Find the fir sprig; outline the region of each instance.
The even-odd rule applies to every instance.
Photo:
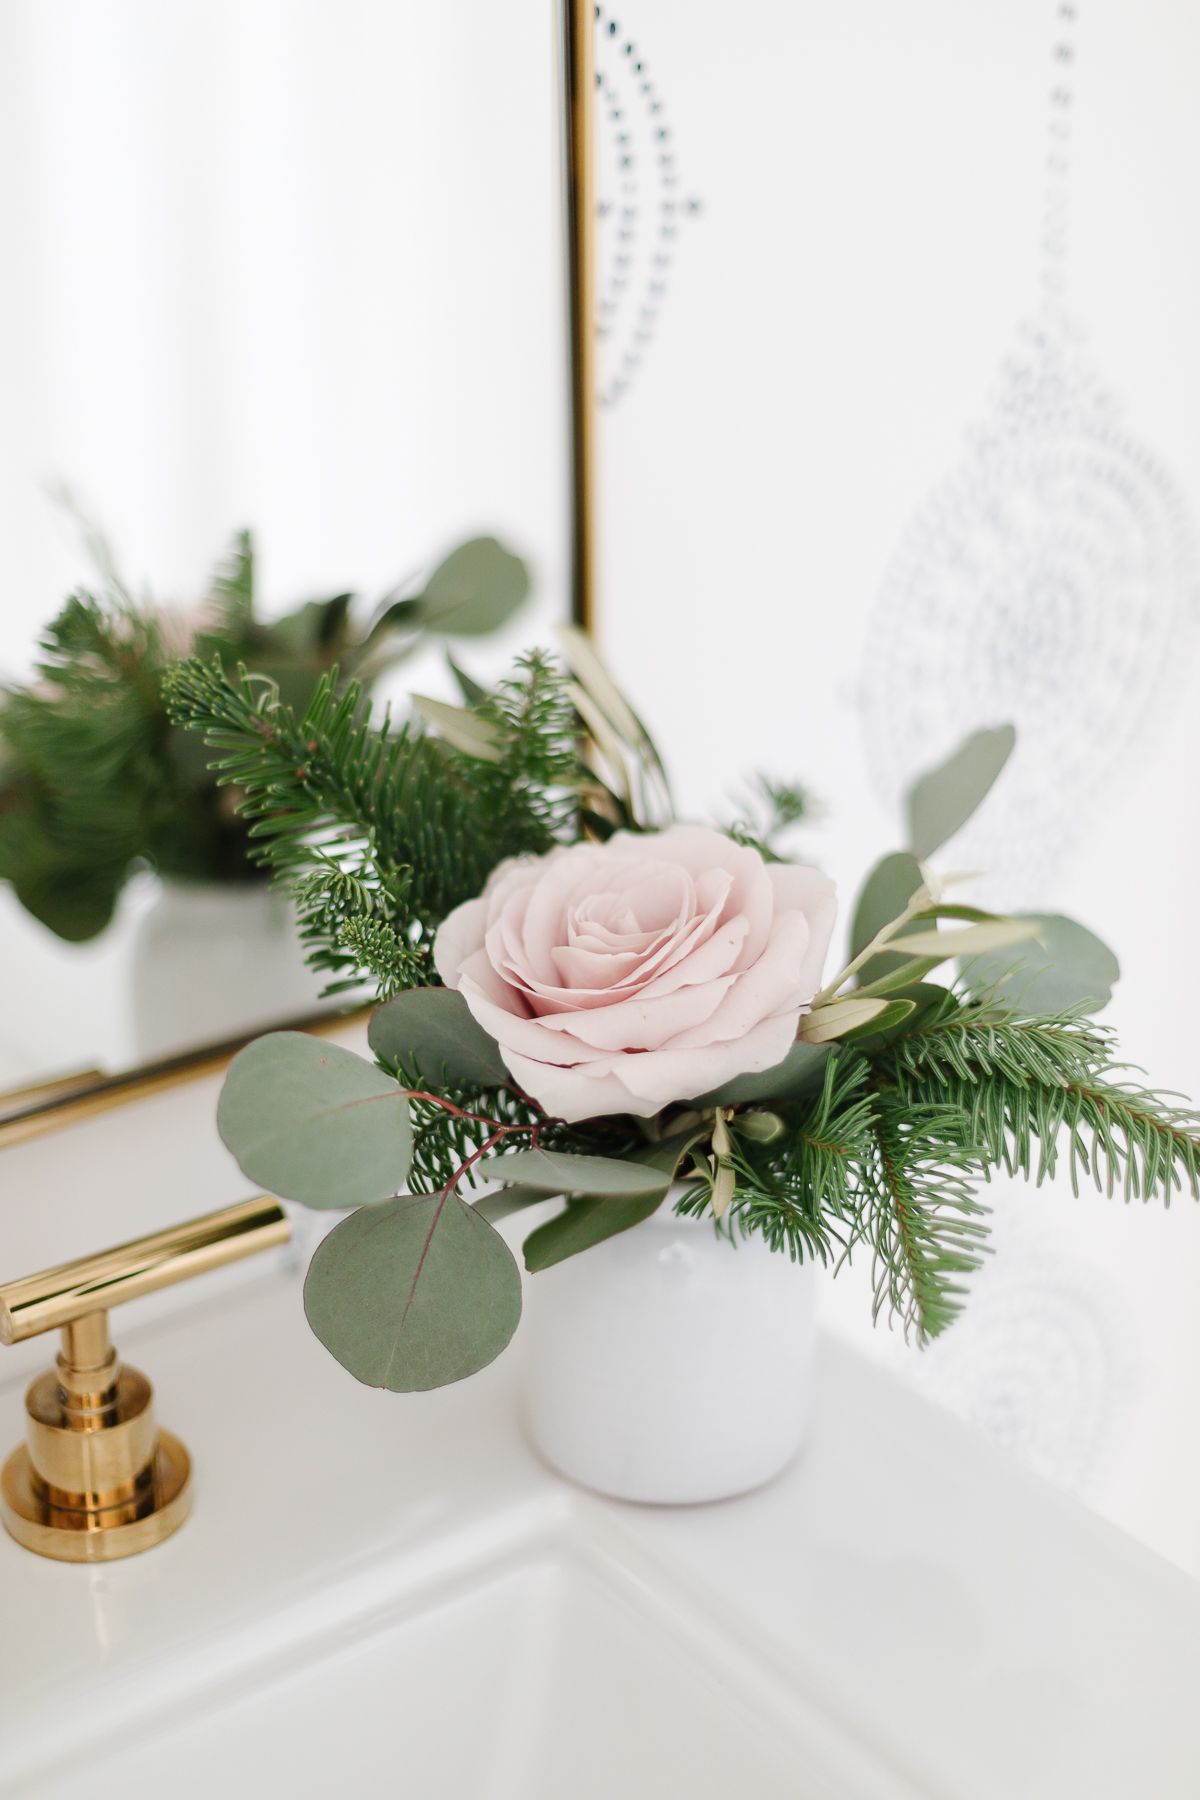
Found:
[[[784,1118],[752,1110],[731,1120],[733,1148],[730,1157],[737,1179],[726,1227],[744,1236],[759,1234],[777,1251],[786,1251],[793,1260],[835,1260],[848,1249],[856,1202],[858,1169],[870,1152],[870,1133],[875,1110],[867,1087],[869,1064],[851,1051],[827,1059],[822,1086],[818,1094],[788,1109]],[[678,1211],[698,1216],[709,1209],[712,1191],[711,1173],[702,1160],[698,1166],[698,1184],[679,1202]],[[771,1118],[778,1132],[767,1142],[748,1135],[752,1120]]]
[[[535,652],[518,663],[516,674],[474,710],[489,728],[489,759],[473,757],[411,721],[394,728],[387,714],[377,726],[356,682],[340,690],[336,670],[322,680],[302,718],[281,701],[272,684],[242,673],[238,681],[194,659],[176,666],[163,687],[174,720],[206,737],[218,781],[239,790],[238,815],[249,822],[252,855],[296,897],[310,962],[332,976],[335,989],[371,975],[385,994],[435,980],[430,953],[437,928],[452,908],[479,893],[497,863],[510,855],[546,852],[574,822],[579,771],[571,711],[558,674],[545,656]]]
[[[1136,1085],[1117,1061],[1113,1034],[1074,1011],[1027,1018],[1013,1016],[994,993],[974,1000],[948,989],[909,1034],[833,1049],[818,1097],[778,1108],[781,1131],[771,1144],[747,1143],[732,1118],[736,1186],[729,1217],[743,1233],[758,1232],[775,1248],[824,1260],[868,1244],[874,1259],[875,1309],[889,1312],[922,1343],[944,1331],[964,1303],[967,1279],[986,1253],[987,1211],[976,1190],[998,1169],[1042,1184],[1066,1164],[1075,1191],[1086,1179],[1107,1195],[1168,1201],[1179,1190],[1200,1198],[1200,1117],[1173,1098]],[[697,1214],[709,1209],[709,1185],[701,1180],[679,1209]]]
[[[986,1208],[976,1198],[973,1178],[978,1172],[978,1150],[962,1111],[947,1102],[918,1105],[877,1093],[871,1126],[872,1150],[858,1167],[859,1184],[856,1235],[872,1246],[876,1317],[886,1309],[921,1343],[941,1333],[959,1311],[967,1293],[962,1279],[980,1266],[986,1245]]]

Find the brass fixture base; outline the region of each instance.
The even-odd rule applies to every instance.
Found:
[[[191,1463],[186,1447],[172,1434],[156,1429],[151,1383],[137,1370],[122,1364],[109,1336],[108,1308],[120,1300],[146,1294],[288,1240],[291,1229],[279,1203],[260,1197],[98,1254],[0,1286],[0,1344],[14,1344],[55,1328],[62,1329],[62,1345],[54,1367],[35,1379],[25,1395],[26,1442],[11,1455],[0,1473],[0,1522],[18,1544],[52,1560],[91,1564],[129,1557],[161,1543],[185,1522],[191,1507]]]
[[[155,1546],[174,1533],[187,1519],[191,1503],[191,1462],[185,1446],[172,1434],[160,1429],[153,1459],[136,1484],[135,1491],[117,1499],[114,1504],[74,1508],[60,1504],[35,1472],[27,1447],[21,1445],[9,1458],[0,1477],[0,1519],[8,1533],[24,1547],[50,1559],[78,1563],[92,1563],[128,1557]],[[108,1496],[88,1496],[102,1501]]]

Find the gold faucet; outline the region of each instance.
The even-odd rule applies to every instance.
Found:
[[[57,1327],[63,1332],[56,1368],[35,1379],[26,1396],[27,1442],[12,1453],[0,1475],[0,1518],[12,1538],[45,1557],[75,1562],[107,1561],[135,1554],[166,1539],[185,1521],[190,1507],[191,1462],[185,1446],[172,1434],[155,1427],[152,1387],[143,1374],[120,1363],[107,1331],[109,1308],[288,1241],[291,1225],[278,1202],[260,1196],[95,1255],[0,1286],[0,1344],[11,1345]]]

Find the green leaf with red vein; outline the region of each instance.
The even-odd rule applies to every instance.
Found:
[[[407,1098],[397,1082],[373,1064],[351,1052],[304,1033],[279,1031],[255,1040],[232,1060],[220,1095],[217,1118],[219,1133],[249,1179],[279,1196],[315,1208],[339,1209],[382,1202],[394,1196],[404,1183],[411,1161],[412,1136]]]
[[[521,1317],[521,1279],[515,1262],[503,1239],[476,1211],[452,1194],[408,1196],[355,1213],[332,1231],[315,1253],[304,1288],[305,1311],[313,1332],[359,1382],[397,1392],[424,1391],[462,1379],[484,1368],[506,1347]]]

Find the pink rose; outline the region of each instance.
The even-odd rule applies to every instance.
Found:
[[[836,911],[834,885],[814,868],[766,864],[760,854],[707,827],[676,826],[657,834],[617,833],[603,845],[584,843],[502,863],[480,897],[458,907],[442,924],[434,944],[437,968],[446,986],[460,990],[477,1022],[494,1038],[512,1075],[551,1115],[569,1121],[620,1111],[648,1117],[668,1104],[699,1096],[741,1073],[769,1069],[784,1060],[819,981]]]

